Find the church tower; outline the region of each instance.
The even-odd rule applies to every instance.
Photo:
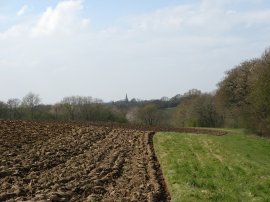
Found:
[[[129,102],[128,97],[126,92],[125,102]]]

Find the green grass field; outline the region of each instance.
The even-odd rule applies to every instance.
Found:
[[[228,135],[219,137],[215,136],[177,133],[157,133],[154,137],[154,141],[155,149],[169,188],[172,197],[172,201],[261,201],[270,201],[270,140],[257,137],[250,135],[245,135],[239,131],[233,131]]]

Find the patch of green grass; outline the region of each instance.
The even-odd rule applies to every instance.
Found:
[[[175,133],[159,133],[154,136],[154,146],[169,188],[172,196],[172,201],[265,201],[270,201],[270,140],[261,138],[251,135],[246,135],[240,130],[228,130],[230,135],[221,136],[217,136]]]

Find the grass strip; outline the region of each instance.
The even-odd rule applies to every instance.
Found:
[[[236,131],[232,130],[229,135],[221,136],[216,136],[168,132],[157,133],[154,137],[154,145],[157,156],[159,160],[172,197],[172,201],[252,201],[270,201],[270,140],[250,135],[246,135],[241,131]]]

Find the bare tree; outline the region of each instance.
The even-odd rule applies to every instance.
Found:
[[[12,98],[8,100],[7,103],[9,111],[9,118],[12,119],[16,118],[16,115],[21,101],[17,98]]]
[[[78,105],[78,100],[76,96],[70,96],[72,97],[67,97],[63,98],[63,101],[62,99],[61,103],[67,111],[69,115],[69,119],[72,120],[76,119],[75,118],[75,113],[77,103]]]
[[[142,122],[147,125],[155,125],[159,123],[160,119],[160,114],[156,105],[154,104],[148,104],[138,110],[138,114],[137,115],[138,117],[141,121]]]
[[[0,102],[0,118],[4,118],[4,120],[7,116],[8,108],[6,104],[7,103],[5,103],[1,101]]]
[[[22,101],[22,105],[26,107],[30,110],[31,119],[35,118],[34,117],[34,112],[37,106],[40,104],[41,100],[39,96],[40,95],[35,94],[31,92],[29,93],[24,97],[23,97]]]

